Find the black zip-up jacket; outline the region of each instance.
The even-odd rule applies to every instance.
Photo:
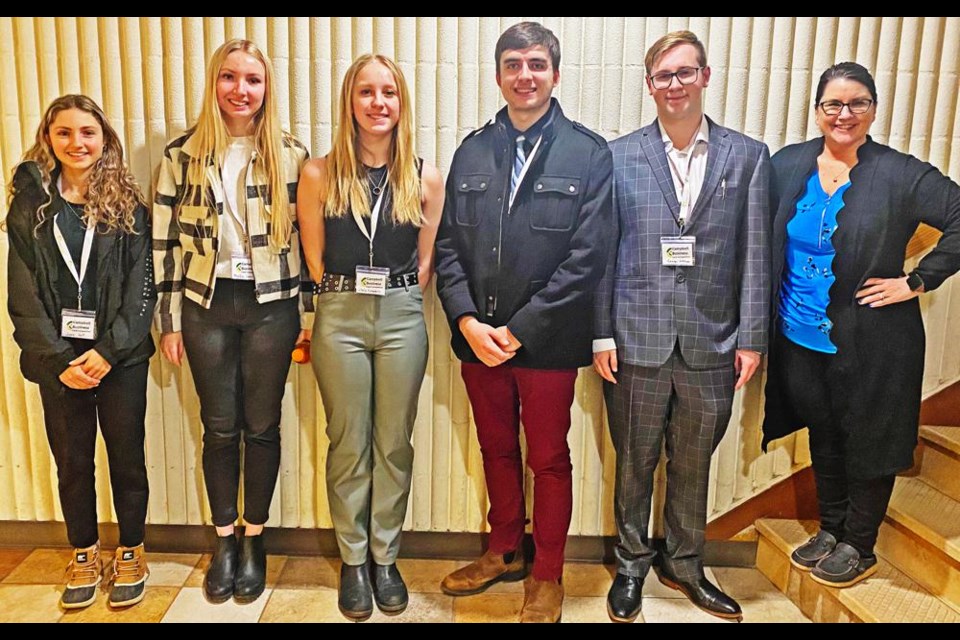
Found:
[[[509,364],[519,367],[545,369],[573,368],[588,365],[592,358],[592,309],[594,291],[604,272],[608,238],[613,227],[612,156],[603,137],[566,118],[555,99],[542,132],[542,140],[521,183],[511,209],[508,204],[516,144],[508,133],[506,108],[491,123],[468,136],[455,153],[447,183],[445,204],[437,244],[437,290],[451,327],[453,350],[463,362],[479,362],[456,325],[459,318],[467,314],[495,327],[506,325],[523,346]]]
[[[14,179],[15,194],[6,221],[10,242],[8,254],[8,310],[14,325],[14,339],[21,348],[20,367],[25,379],[49,387],[63,386],[58,377],[77,356],[73,344],[60,337],[62,304],[57,285],[62,260],[53,237],[53,217],[66,207],[55,186],[42,224],[37,228],[36,208],[48,198],[43,190],[39,168],[31,161],[17,167]],[[148,210],[141,205],[135,213],[135,234],[99,228],[95,236],[97,256],[96,269],[98,299],[97,312],[97,337],[93,348],[112,365],[111,376],[119,368],[141,363],[156,351],[149,330],[157,297],[154,282]]]

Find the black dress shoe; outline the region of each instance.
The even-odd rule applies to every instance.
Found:
[[[742,620],[742,611],[738,603],[702,576],[693,581],[682,580],[672,575],[667,570],[661,569],[658,574],[660,582],[666,586],[681,592],[696,606],[707,613],[721,618],[738,621]]]
[[[620,623],[632,623],[639,615],[642,605],[642,595],[643,578],[623,575],[618,573],[613,582],[607,596],[607,606],[608,614],[612,621]]]
[[[338,601],[338,607],[343,615],[355,621],[362,621],[368,619],[373,613],[373,597],[371,581],[367,565],[349,565],[345,563],[341,565]]]
[[[384,565],[374,564],[373,591],[376,604],[381,611],[388,615],[397,615],[406,609],[409,599],[407,588],[395,564]]]
[[[266,577],[266,557],[262,535],[255,536],[244,536],[240,544],[239,562],[234,581],[234,599],[239,603],[243,604],[255,601],[264,592]]]
[[[230,599],[234,592],[234,582],[238,564],[238,545],[237,538],[231,533],[230,535],[217,538],[217,545],[204,579],[204,594],[207,600],[213,603],[218,604]]]

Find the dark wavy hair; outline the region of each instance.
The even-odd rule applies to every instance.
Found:
[[[875,105],[878,101],[876,85],[874,79],[868,70],[863,66],[855,62],[842,62],[833,65],[823,72],[821,76],[817,87],[814,107],[818,106],[827,86],[831,81],[839,79],[844,79],[856,81],[868,89]]]

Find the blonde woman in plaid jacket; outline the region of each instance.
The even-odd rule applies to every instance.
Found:
[[[202,110],[194,127],[167,145],[161,165],[154,206],[154,247],[162,353],[169,362],[179,366],[185,353],[191,357],[193,378],[199,396],[203,426],[203,471],[218,543],[204,582],[204,593],[211,602],[255,600],[264,590],[266,557],[261,535],[279,472],[281,402],[295,342],[308,337],[312,319],[312,286],[301,287],[301,275],[309,283],[294,222],[296,191],[301,167],[309,156],[305,147],[280,128],[273,88],[274,76],[270,59],[254,43],[239,39],[227,42],[213,54],[208,66]],[[237,513],[241,435],[244,442],[244,536],[239,543],[234,531]]]

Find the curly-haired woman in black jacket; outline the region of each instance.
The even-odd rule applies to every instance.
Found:
[[[148,213],[136,181],[125,164],[120,140],[98,105],[84,95],[65,95],[55,100],[44,113],[34,143],[14,170],[9,190],[9,212],[5,223],[10,237],[8,265],[9,311],[15,328],[14,339],[21,348],[20,365],[25,378],[39,385],[47,437],[57,465],[60,501],[74,553],[61,603],[64,608],[81,608],[93,603],[102,572],[97,522],[94,459],[98,419],[107,449],[113,498],[120,528],[120,544],[114,561],[109,604],[117,608],[140,602],[148,573],[143,548],[148,489],[144,455],[144,429],[148,360],[155,350],[149,329],[156,300]]]

